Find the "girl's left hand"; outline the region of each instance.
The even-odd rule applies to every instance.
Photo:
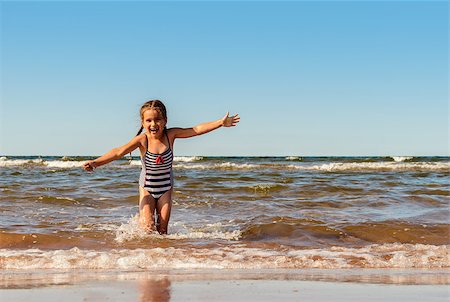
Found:
[[[240,117],[236,114],[233,116],[229,116],[229,112],[227,112],[227,113],[222,119],[222,125],[225,127],[232,127],[236,126],[236,124],[240,121]]]

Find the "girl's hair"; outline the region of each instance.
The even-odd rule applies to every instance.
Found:
[[[146,110],[153,109],[159,112],[166,121],[167,121],[167,113],[165,105],[159,100],[151,100],[144,103],[141,107],[140,112],[141,122],[143,119],[143,115]],[[143,127],[141,123],[141,126],[139,130],[136,135],[137,136],[143,131]],[[167,130],[165,126],[164,131],[166,131]]]

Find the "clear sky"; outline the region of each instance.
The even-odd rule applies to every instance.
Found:
[[[175,155],[184,155],[296,155],[303,156],[326,155],[448,155],[448,69],[448,1],[409,1],[250,2],[119,2],[74,2],[58,1],[6,2],[1,4],[1,70],[0,155],[100,155],[129,141],[140,127],[139,107],[148,99],[161,99],[168,108],[169,126],[186,127],[220,118],[228,111],[241,114],[239,127],[218,130],[206,135],[175,142]]]

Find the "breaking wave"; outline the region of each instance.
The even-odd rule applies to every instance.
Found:
[[[93,269],[116,270],[141,270],[162,268],[167,269],[198,269],[213,268],[236,269],[270,269],[281,268],[285,269],[318,268],[336,269],[347,268],[421,268],[428,269],[449,267],[449,251],[447,246],[439,246],[415,244],[377,244],[359,248],[332,247],[321,249],[293,249],[275,250],[258,248],[238,247],[203,248],[177,248],[125,249],[115,249],[102,251],[74,248],[67,250],[55,250],[47,251],[38,249],[18,250],[0,249],[0,269],[24,270],[37,269]]]
[[[326,161],[310,159],[306,161],[296,156],[292,156],[281,158],[285,160],[270,160],[263,158],[252,158],[240,160],[221,158],[205,158],[201,156],[180,156],[174,158],[174,168],[186,170],[259,170],[263,169],[270,170],[288,170],[332,172],[353,171],[357,172],[374,171],[450,171],[450,163],[448,160],[439,158],[430,158],[430,161],[418,160],[416,161],[414,157],[401,156],[382,159],[378,158],[377,161],[368,161],[362,162],[355,158],[353,162],[350,158],[343,161],[332,161],[333,157]],[[85,157],[75,158],[66,157],[58,158],[9,158],[4,156],[0,158],[0,167],[20,167],[37,166],[45,168],[74,169],[81,168],[84,162],[90,158]],[[135,158],[131,160],[120,160],[100,168],[131,168],[141,166],[141,161]]]

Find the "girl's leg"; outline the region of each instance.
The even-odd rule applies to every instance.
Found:
[[[139,191],[140,195],[139,202],[139,222],[141,227],[148,231],[156,231],[154,215],[156,204],[155,199],[151,196],[149,192],[143,188],[144,187],[139,186]]]
[[[170,217],[172,204],[172,197],[171,199],[173,189],[171,189],[160,197],[156,205],[156,209],[158,216],[157,231],[161,234],[167,234],[168,230],[168,225]]]

